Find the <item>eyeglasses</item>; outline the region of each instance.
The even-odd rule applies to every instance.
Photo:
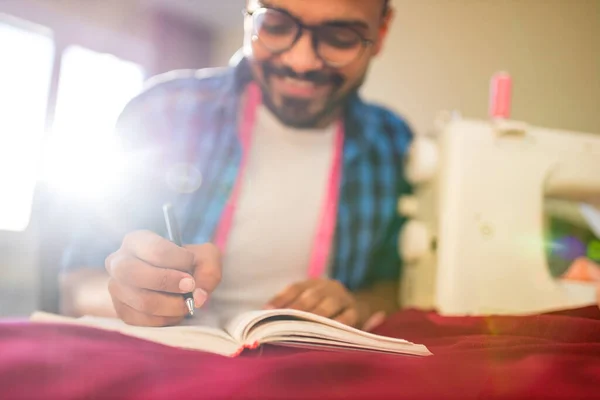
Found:
[[[253,11],[244,10],[244,14],[253,17],[253,39],[258,41],[273,54],[281,54],[291,49],[302,36],[304,31],[312,32],[312,45],[317,56],[326,64],[331,67],[338,68],[348,65],[360,57],[368,46],[372,45],[373,41],[365,38],[355,29],[342,23],[332,23],[314,26],[305,25],[297,18],[282,10],[270,8],[259,8]]]

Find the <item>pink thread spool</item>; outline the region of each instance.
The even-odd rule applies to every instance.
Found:
[[[490,88],[490,97],[489,114],[492,119],[509,119],[511,110],[512,84],[512,79],[508,73],[504,72],[499,72],[492,77]]]

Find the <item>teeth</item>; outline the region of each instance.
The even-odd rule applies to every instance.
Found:
[[[310,87],[314,87],[315,85],[311,82],[303,80],[299,80],[294,78],[286,77],[285,82],[298,87],[302,87],[306,88]]]

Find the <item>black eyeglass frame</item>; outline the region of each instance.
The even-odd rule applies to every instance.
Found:
[[[311,32],[311,39],[313,50],[318,57],[328,66],[336,68],[340,68],[348,65],[360,58],[368,47],[373,45],[374,41],[365,37],[357,30],[350,26],[340,25],[333,23],[317,25],[309,25],[302,22],[301,20],[284,9],[269,7],[261,7],[254,10],[243,9],[241,13],[245,16],[254,17],[257,12],[267,12],[271,10],[279,12],[290,18],[298,27],[298,31],[296,36],[288,47],[284,49],[276,51],[269,49],[273,55],[279,55],[288,51],[294,47],[305,31]],[[333,27],[337,26],[346,28],[353,31],[359,39],[361,44],[361,49],[353,59],[345,63],[334,63],[327,60],[322,57],[319,52],[319,38],[315,33],[325,26],[329,26]],[[260,37],[256,31],[256,26],[253,26],[253,38],[260,41]]]

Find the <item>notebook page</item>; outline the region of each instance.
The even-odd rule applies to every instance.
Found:
[[[93,317],[72,318],[40,312],[36,312],[31,316],[30,321],[41,323],[63,323],[89,327],[118,332],[125,335],[139,338],[172,347],[203,351],[228,356],[238,354],[241,345],[235,342],[228,334],[221,330],[206,327],[186,326],[162,327],[157,328],[151,327],[140,327],[128,325],[117,319]]]
[[[370,336],[356,334],[326,325],[308,321],[274,321],[267,324],[260,325],[251,331],[247,337],[247,342],[253,342],[257,340],[264,342],[271,341],[275,338],[282,340],[296,341],[299,337],[310,341],[312,338],[316,339],[322,339],[341,346],[349,346],[356,345],[369,348],[368,347],[392,350],[395,349],[405,349],[420,346],[400,339],[381,336],[369,335]]]
[[[353,328],[335,321],[310,313],[302,311],[290,309],[279,309],[275,310],[261,310],[246,312],[234,318],[226,324],[225,329],[233,338],[240,342],[244,343],[251,330],[256,328],[258,325],[269,322],[272,320],[297,320],[312,321],[336,327],[343,330],[352,330]]]
[[[425,346],[419,345],[412,346],[405,349],[396,349],[392,350],[388,349],[382,349],[365,346],[354,345],[348,346],[342,346],[337,343],[320,340],[299,339],[291,341],[281,340],[274,339],[273,345],[306,349],[320,349],[330,351],[334,351],[343,352],[348,351],[391,354],[400,354],[408,356],[429,356],[433,355]]]
[[[289,321],[299,320],[310,321],[333,328],[339,331],[341,336],[344,331],[344,337],[351,339],[357,336],[364,338],[368,338],[378,340],[385,340],[400,343],[413,344],[403,339],[389,338],[380,336],[354,328],[336,321],[310,313],[296,310],[284,309],[280,310],[255,311],[242,314],[230,322],[226,327],[226,331],[234,338],[242,343],[244,343],[251,330],[268,319],[291,320]],[[294,328],[307,333],[312,333],[312,325],[305,325],[299,324]]]

